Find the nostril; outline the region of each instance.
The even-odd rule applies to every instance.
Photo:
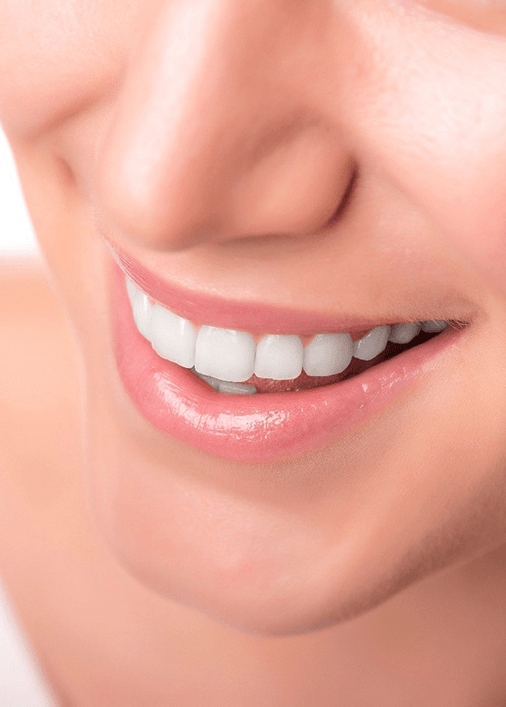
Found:
[[[330,228],[341,219],[351,202],[357,186],[359,173],[358,165],[354,165],[352,169],[348,185],[337,208],[328,221],[325,226],[326,230]]]
[[[322,231],[343,209],[343,202],[349,200],[355,179],[355,165],[352,159],[342,148],[338,140],[320,124],[300,128],[299,132],[282,141],[240,174],[233,187],[234,228],[238,235],[247,233],[266,234],[283,234],[287,236],[315,235]]]

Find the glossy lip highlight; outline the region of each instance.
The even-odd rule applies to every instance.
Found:
[[[460,340],[466,328],[448,329],[423,344],[416,346],[345,381],[324,387],[298,392],[245,396],[230,396],[216,393],[190,371],[159,357],[150,344],[137,330],[133,318],[122,269],[111,259],[110,285],[113,335],[116,362],[123,386],[142,416],[157,429],[201,451],[237,462],[254,463],[267,463],[317,449],[337,439],[384,408],[414,382],[421,373],[433,365],[433,359]]]

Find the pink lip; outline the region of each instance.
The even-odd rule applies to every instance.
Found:
[[[104,239],[113,257],[125,273],[150,297],[180,316],[198,324],[204,323],[212,326],[244,330],[253,333],[288,334],[311,335],[318,333],[365,332],[376,326],[393,323],[391,321],[350,317],[336,319],[317,312],[305,312],[284,307],[267,306],[262,304],[234,301],[211,295],[186,291],[167,283],[152,273],[108,240]]]
[[[421,345],[408,350],[343,382],[307,391],[246,396],[229,396],[216,393],[190,371],[159,357],[148,342],[137,330],[134,324],[122,270],[111,260],[111,294],[113,335],[116,362],[123,385],[138,410],[155,428],[203,452],[238,462],[270,462],[319,448],[341,437],[352,428],[379,412],[411,385],[441,352],[458,342],[465,329],[449,329]],[[199,298],[196,308],[200,311],[203,303]],[[141,276],[135,279],[145,288]],[[151,279],[146,289],[153,291]],[[206,311],[205,321],[210,321]]]

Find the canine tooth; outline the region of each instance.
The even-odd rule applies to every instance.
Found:
[[[218,389],[220,393],[235,395],[248,395],[256,393],[256,389],[254,386],[246,385],[241,383],[237,383],[226,381],[219,381],[218,385]]]
[[[161,357],[171,361],[185,368],[192,368],[195,360],[195,353],[196,331],[192,324],[187,320],[177,315],[158,304],[153,307],[151,326],[151,342],[154,349]]]
[[[151,326],[153,307],[149,302],[147,295],[139,290],[137,295],[135,295],[134,302],[132,308],[133,317],[138,330],[146,339],[150,340],[151,334]]]
[[[200,329],[197,336],[195,352],[195,369],[199,372],[224,381],[241,382],[248,380],[254,372],[255,344],[253,337],[245,332],[204,325]]]
[[[421,329],[421,324],[418,322],[411,322],[407,323],[396,324],[391,327],[391,332],[389,338],[390,342],[401,344],[408,344],[414,337],[418,335]]]
[[[423,332],[430,333],[437,333],[442,331],[448,327],[448,322],[441,320],[428,320],[421,322],[421,328]]]
[[[386,347],[390,333],[390,326],[380,326],[373,329],[361,339],[354,343],[354,351],[353,356],[358,359],[367,361],[371,360],[381,353]]]
[[[319,334],[314,337],[308,346],[305,347],[303,368],[306,373],[311,376],[325,376],[334,375],[343,371],[347,368],[350,363],[353,356],[353,343],[349,334]]]
[[[302,369],[304,349],[301,339],[295,335],[267,335],[260,340],[257,345],[255,365],[254,371],[256,376],[276,380],[288,380],[296,378],[300,375]]]

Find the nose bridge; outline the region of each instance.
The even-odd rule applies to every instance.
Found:
[[[333,151],[328,149],[329,130],[318,121],[317,112],[304,93],[307,81],[294,79],[308,71],[308,57],[316,57],[314,23],[322,22],[325,2],[287,0],[170,0],[159,3],[147,19],[146,28],[126,67],[125,77],[99,162],[99,192],[105,210],[126,234],[141,238],[154,248],[179,249],[207,238],[231,237],[252,231],[281,231],[300,226],[304,221],[284,223],[283,202],[290,198],[290,191],[304,190],[308,168],[312,179],[339,182]],[[325,204],[305,214],[310,221],[335,208],[321,189]]]

